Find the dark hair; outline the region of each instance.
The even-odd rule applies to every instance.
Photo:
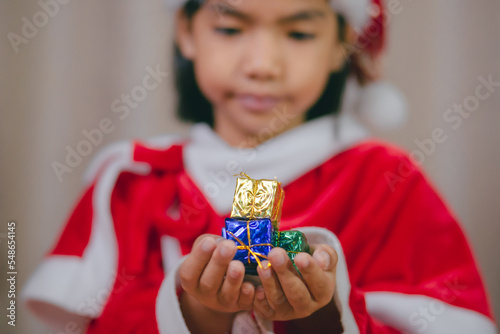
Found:
[[[213,126],[214,120],[212,108],[211,104],[201,92],[196,81],[193,62],[183,57],[176,42],[175,44],[175,56],[174,60],[175,84],[178,95],[177,115],[181,120],[198,123],[203,122]],[[322,94],[316,102],[307,112],[306,119],[310,120],[328,114],[337,114],[339,111],[346,80],[350,72],[350,65],[346,62],[340,70],[331,74]],[[189,0],[181,10],[188,20],[191,21],[194,15],[202,5],[205,0]],[[338,31],[340,41],[345,41],[346,27],[345,17],[337,14],[339,28]]]

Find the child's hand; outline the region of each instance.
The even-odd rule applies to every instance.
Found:
[[[244,310],[251,310],[253,304],[255,288],[250,282],[243,282],[245,271],[243,263],[239,261],[232,261],[237,249],[236,245],[233,241],[225,240],[221,237],[214,235],[201,235],[195,242],[191,253],[182,264],[179,272],[182,286],[184,291],[194,298],[204,306],[216,311],[232,313]]]
[[[268,257],[271,267],[266,269],[257,268],[263,285],[258,287],[255,293],[254,310],[266,319],[283,321],[308,317],[316,311],[329,304],[332,300],[335,288],[337,253],[332,247],[325,245],[317,245],[312,256],[306,253],[301,253],[297,255],[294,261],[303,277],[301,278],[284,250],[280,248],[275,248],[270,252]],[[265,268],[267,263],[263,263]]]

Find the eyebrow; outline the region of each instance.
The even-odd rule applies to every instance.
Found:
[[[281,18],[277,21],[282,24],[290,23],[299,21],[303,21],[314,20],[320,18],[325,18],[326,16],[325,12],[320,10],[312,9],[314,10],[304,10],[286,17]],[[235,9],[235,8],[220,2],[209,5],[209,8],[217,13],[226,14],[242,20],[250,23],[253,19],[248,15]]]

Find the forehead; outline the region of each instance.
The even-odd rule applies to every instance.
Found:
[[[258,21],[266,21],[281,24],[286,24],[296,22],[317,22],[324,21],[328,16],[332,14],[332,10],[329,6],[327,0],[236,0],[232,1],[222,0],[207,0],[203,8],[212,16],[218,18],[229,17],[250,23]]]

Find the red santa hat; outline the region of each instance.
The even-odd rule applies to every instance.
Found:
[[[387,82],[380,79],[376,79],[362,86],[352,77],[348,80],[345,90],[342,109],[348,112],[353,112],[370,125],[377,128],[394,128],[403,125],[408,117],[408,106],[406,100],[396,87]],[[356,38],[352,49],[347,52],[355,52],[373,59],[378,58],[386,46],[386,23],[384,19],[384,9],[382,0],[329,0],[331,7],[338,13],[344,16],[356,33]],[[188,0],[166,0],[167,6],[171,9],[177,9]],[[231,4],[232,0],[226,0]]]

